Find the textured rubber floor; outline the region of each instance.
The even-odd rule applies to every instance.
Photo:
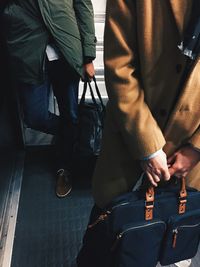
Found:
[[[73,188],[71,193],[66,198],[60,199],[55,195],[55,178],[52,169],[52,163],[49,151],[33,151],[28,153],[26,160],[20,202],[16,231],[12,261],[12,267],[76,267],[75,259],[81,244],[83,234],[87,224],[90,211],[93,204],[88,180],[84,182],[84,176],[82,181],[77,179],[73,181]]]

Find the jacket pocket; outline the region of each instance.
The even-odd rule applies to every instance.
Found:
[[[112,266],[117,267],[128,267],[132,266],[143,267],[155,267],[157,263],[160,250],[160,248],[166,227],[165,222],[156,220],[155,221],[147,222],[139,224],[127,224],[122,228],[120,232],[117,236],[115,241],[111,249],[114,255],[113,256],[114,262]]]
[[[183,215],[179,215],[173,216],[169,219],[166,235],[162,246],[160,258],[160,263],[163,265],[167,265],[172,264],[176,262],[194,257],[197,252],[199,242],[200,238],[200,210],[194,210],[196,211],[189,212]]]

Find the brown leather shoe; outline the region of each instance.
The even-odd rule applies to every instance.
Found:
[[[61,198],[66,196],[71,192],[72,188],[72,187],[69,177],[69,173],[63,169],[61,169],[57,172],[56,187],[56,195]]]

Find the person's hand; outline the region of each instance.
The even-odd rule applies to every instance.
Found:
[[[165,180],[169,180],[170,178],[170,174],[168,169],[167,160],[166,154],[161,150],[159,154],[156,156],[147,160],[142,160],[141,163],[142,168],[145,172],[149,180],[153,186],[157,187],[158,183],[161,179]]]
[[[181,148],[171,156],[168,158],[169,170],[171,176],[182,177],[186,177],[187,175],[195,166],[200,160],[200,152],[197,151],[192,148],[192,147],[188,145]]]
[[[84,80],[88,79],[90,80],[94,77],[95,73],[94,65],[92,61],[91,63],[88,63],[84,65]]]

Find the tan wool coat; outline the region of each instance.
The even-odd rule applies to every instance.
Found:
[[[181,41],[191,15],[192,0],[107,0],[107,6],[105,32],[105,70],[106,86],[109,98],[102,149],[93,178],[93,195],[98,206],[103,207],[114,197],[131,190],[141,174],[139,160],[162,148],[170,156],[177,148],[183,144],[190,142],[196,147],[200,149],[200,59],[196,60],[186,82],[182,83],[186,64],[186,57],[182,55],[177,46]],[[188,184],[200,189],[200,162],[193,170],[187,178]]]

